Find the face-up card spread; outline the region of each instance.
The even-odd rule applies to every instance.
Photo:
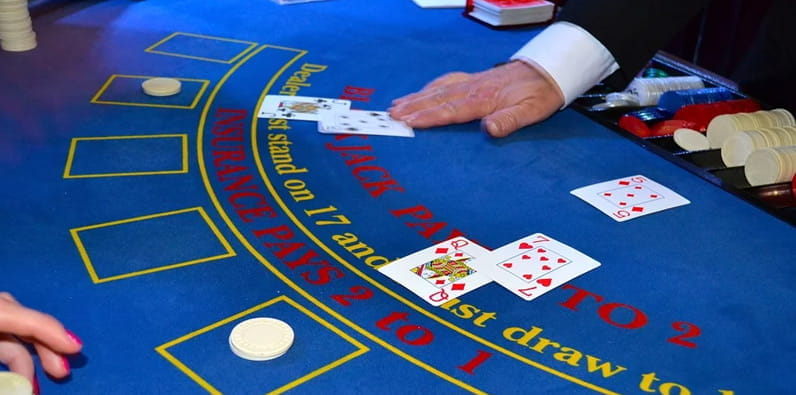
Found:
[[[354,110],[343,111],[323,112],[319,118],[318,129],[320,133],[335,134],[359,134],[389,136],[408,137],[414,137],[414,130],[403,122],[395,120],[390,117],[388,112],[378,111]]]
[[[516,295],[528,301],[532,300],[586,272],[598,267],[600,263],[573,248],[540,233],[536,233],[505,245],[493,251],[486,257],[477,262],[477,268],[482,270],[498,283]]]
[[[585,201],[620,223],[628,220],[690,203],[688,200],[669,189],[641,175],[628,177],[599,183],[573,190],[571,193]]]
[[[487,255],[490,251],[463,237],[457,237],[416,252],[395,261],[382,267],[379,271],[405,287],[434,306],[438,306],[451,299],[457,298],[492,281],[486,274],[474,269],[473,263]]]
[[[349,100],[345,100],[317,97],[278,95],[266,95],[257,115],[261,118],[274,118],[313,121],[318,121],[320,114],[329,111],[340,111],[349,110],[351,103]]]

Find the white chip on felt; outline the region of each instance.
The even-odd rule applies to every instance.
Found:
[[[252,318],[244,321],[236,325],[230,333],[229,340],[231,350],[237,355],[242,358],[253,361],[263,361],[277,358],[285,354],[292,345],[294,340],[294,333],[291,327],[286,323],[280,320],[273,318]]]
[[[0,394],[7,395],[32,395],[33,391],[33,388],[29,380],[23,376],[13,372],[0,372]]]
[[[165,96],[170,96],[178,94],[181,90],[181,83],[179,80],[171,78],[165,78],[159,77],[157,78],[152,78],[147,80],[142,83],[142,88],[147,95],[160,97]]]

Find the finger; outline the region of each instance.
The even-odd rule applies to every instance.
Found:
[[[460,72],[452,72],[444,75],[430,82],[419,91],[399,98],[392,101],[392,106],[397,106],[404,103],[414,101],[427,96],[436,88],[463,81],[469,78],[471,74]]]
[[[428,106],[429,102],[432,105],[437,104],[446,97],[445,96],[450,95],[452,91],[441,88],[437,88],[425,89],[415,93],[406,96],[393,105],[391,109],[399,110],[403,111],[413,109],[419,109],[419,106]]]
[[[68,360],[62,354],[58,353],[39,343],[33,343],[42,366],[49,375],[56,378],[64,378],[70,374],[70,366]]]
[[[51,316],[19,305],[13,305],[4,301],[4,305],[0,307],[0,332],[13,334],[44,345],[55,352],[70,354],[79,352],[82,346],[80,340],[70,332],[68,332],[58,320]]]
[[[25,377],[33,383],[34,374],[34,365],[32,357],[24,345],[12,336],[8,335],[0,335],[0,363],[7,366],[9,370],[19,374]]]
[[[422,90],[430,89],[443,86],[465,81],[469,79],[473,75],[468,73],[462,72],[452,72],[444,75],[432,81],[425,86]]]
[[[541,121],[550,116],[553,112],[545,111],[541,111],[533,105],[527,102],[525,102],[497,111],[482,119],[482,129],[492,137],[500,138],[505,137],[524,127]]]
[[[467,122],[484,117],[494,110],[494,101],[486,97],[474,95],[462,98],[445,101],[436,106],[415,112],[403,120],[411,127],[425,128],[450,124],[461,123]]]
[[[451,108],[452,103],[469,96],[468,87],[464,85],[457,85],[457,86],[441,88],[433,88],[420,93],[411,101],[399,105],[391,109],[390,113],[393,118],[404,121],[409,121],[410,118],[415,118],[423,112],[426,116],[435,112],[439,112],[441,116],[453,115],[455,109]],[[445,112],[447,109],[450,113]],[[427,113],[430,109],[431,113]]]
[[[10,293],[6,292],[0,292],[0,300],[4,300],[13,304],[18,305],[20,304],[18,302]]]

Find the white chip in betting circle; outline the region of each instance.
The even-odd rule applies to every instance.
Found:
[[[170,78],[152,78],[147,80],[142,83],[142,88],[147,95],[154,96],[170,96],[178,94],[181,90],[181,83],[179,80]]]
[[[285,354],[292,345],[294,338],[294,333],[291,327],[286,323],[280,320],[272,318],[254,318],[242,322],[236,325],[231,332],[229,338],[230,347],[233,352],[240,357],[248,360],[257,361],[263,361],[277,358]]]

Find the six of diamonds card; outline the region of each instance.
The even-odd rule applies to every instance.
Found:
[[[490,277],[474,267],[474,263],[488,254],[488,250],[463,237],[458,237],[437,244],[404,257],[382,267],[379,271],[402,285],[431,304],[437,306],[491,282]]]
[[[574,190],[570,193],[585,201],[612,218],[619,222],[658,212],[675,207],[690,204],[688,200],[671,190],[641,175],[633,176],[594,184]]]

